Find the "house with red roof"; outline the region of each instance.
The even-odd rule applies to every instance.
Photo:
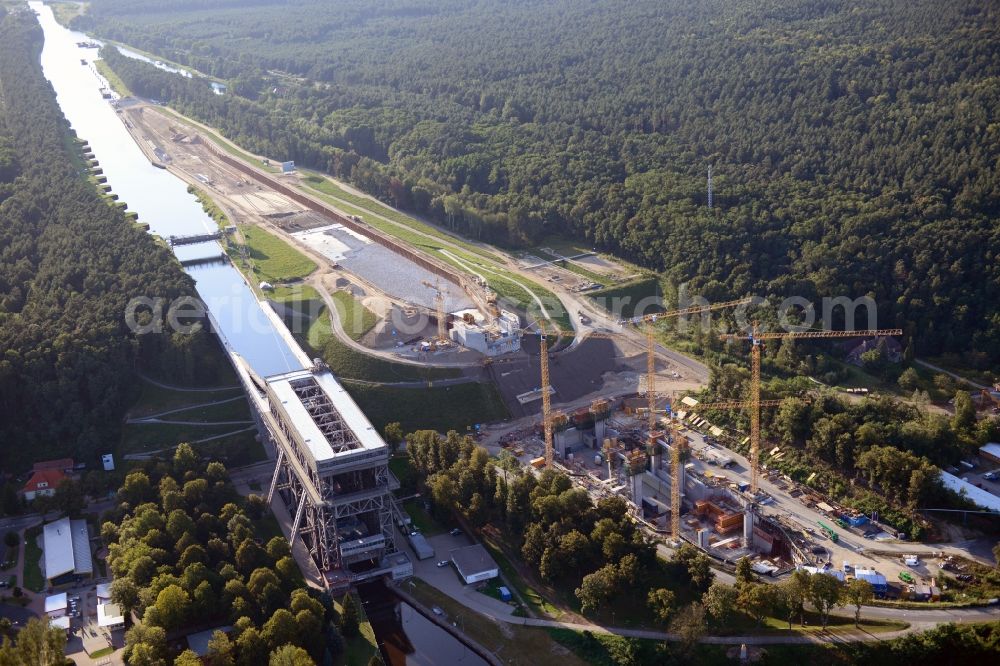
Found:
[[[68,477],[63,471],[55,469],[34,470],[32,476],[23,488],[22,492],[25,498],[29,502],[42,495],[49,496],[54,495],[56,487]]]

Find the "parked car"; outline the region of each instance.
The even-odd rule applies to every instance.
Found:
[[[455,528],[450,531],[451,536],[459,536],[463,533],[462,532],[459,528]]]
[[[436,615],[441,616],[443,615],[443,611],[440,607],[436,606],[432,607],[432,612]]]

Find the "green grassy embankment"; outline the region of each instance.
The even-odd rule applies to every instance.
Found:
[[[380,654],[377,641],[371,624],[366,615],[360,598],[354,595],[354,599],[359,615],[359,635],[352,638],[344,638],[344,652],[338,656],[334,663],[338,666],[367,666],[373,657]],[[341,598],[334,598],[335,609],[339,614],[342,610]]]
[[[190,184],[187,189],[188,192],[195,195],[196,199],[202,206],[203,211],[212,218],[220,229],[222,229],[230,224],[225,214],[205,192]]]
[[[315,263],[284,240],[262,228],[245,226],[240,228],[253,269],[253,282],[266,281],[272,283],[282,283],[301,279],[307,276],[317,268]],[[228,243],[227,252],[236,266],[245,273],[250,267],[243,259],[239,246],[235,243]]]
[[[473,424],[496,422],[510,417],[495,385],[473,382],[452,386],[415,389],[356,385],[345,382],[348,391],[376,428],[381,432],[387,423],[399,421],[406,432],[421,429],[432,429],[442,432],[453,430],[465,433]]]
[[[621,318],[629,318],[635,315],[635,306],[645,299],[661,295],[658,277],[647,275],[626,283],[588,293],[588,297],[598,305],[609,311],[613,316]]]
[[[497,295],[521,308],[534,308],[533,293],[547,305],[560,303],[554,293],[532,281],[519,276],[518,281],[526,284],[527,290],[504,276],[509,272],[497,256],[471,244],[446,234],[436,228],[367,198],[347,192],[328,179],[315,175],[305,178],[308,185],[301,188],[348,214],[359,216],[367,224],[465,273],[480,272]],[[567,312],[557,312],[551,318],[552,323],[566,332],[573,329]]]
[[[410,388],[373,385],[369,383],[432,382],[462,376],[460,369],[426,367],[397,363],[359,352],[340,341],[332,332],[328,311],[324,307],[315,318],[308,320],[310,310],[305,309],[297,322],[288,321],[295,315],[288,314],[285,318],[298,341],[310,355],[322,357],[377,429],[381,431],[387,423],[400,420],[405,431],[428,428],[443,431],[455,429],[463,432],[473,424],[497,421],[510,416],[495,385],[472,382],[453,386]]]
[[[343,329],[351,339],[358,340],[374,327],[378,321],[378,317],[347,291],[337,291],[330,295],[337,305],[338,313]]]
[[[124,82],[103,59],[96,59],[94,64],[98,72],[107,80],[113,91],[122,97],[129,97],[134,96],[132,92]]]
[[[252,416],[241,387],[237,386],[235,377],[225,373],[222,379],[234,382],[232,387],[206,391],[194,391],[162,387],[144,380],[137,401],[129,410],[128,418],[141,418],[165,412],[172,412],[159,417],[166,420],[196,422],[189,425],[162,423],[125,423],[117,452],[120,457],[170,449],[182,442],[194,443],[207,438],[214,438],[209,441],[196,444],[196,448],[204,455],[218,458],[230,464],[245,464],[263,459],[264,451],[255,438],[255,432],[251,430],[228,435],[252,426]],[[246,421],[246,424],[212,425],[222,421]],[[218,401],[225,401],[218,404],[208,405]]]

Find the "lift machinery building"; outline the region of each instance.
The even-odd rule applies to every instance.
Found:
[[[301,538],[329,585],[337,587],[388,574],[400,579],[412,574],[412,564],[404,553],[397,552],[393,531],[393,490],[399,485],[388,469],[388,448],[368,419],[327,368],[321,364],[312,368],[269,377],[257,385],[263,392],[267,408],[260,413],[277,452],[277,464],[268,495],[268,504],[275,493],[280,496],[293,519],[291,539]]]

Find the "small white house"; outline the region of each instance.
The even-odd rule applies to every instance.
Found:
[[[499,573],[498,566],[483,546],[478,543],[471,546],[450,550],[451,559],[459,574],[466,584],[470,584],[487,580],[498,577]]]

